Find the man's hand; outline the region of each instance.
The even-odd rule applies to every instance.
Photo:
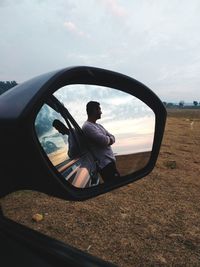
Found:
[[[114,136],[108,136],[110,140],[109,145],[108,143],[109,146],[113,144],[115,141],[115,140]]]

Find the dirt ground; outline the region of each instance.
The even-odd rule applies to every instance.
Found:
[[[142,168],[146,166],[149,161],[151,154],[151,152],[147,151],[146,152],[142,152],[126,155],[117,155],[116,158],[116,163],[117,169],[119,172],[121,176],[126,176],[124,175],[130,174],[137,171],[137,170],[141,170]]]
[[[158,161],[154,170],[150,175],[134,183],[96,198],[82,202],[68,202],[36,192],[24,191],[14,193],[1,200],[4,214],[8,217],[22,224],[60,240],[120,266],[200,266],[200,147],[200,110],[170,110],[168,114],[166,129],[164,138]],[[44,218],[41,222],[33,222],[32,217],[36,213],[43,214]]]

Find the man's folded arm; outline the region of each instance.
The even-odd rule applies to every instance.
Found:
[[[94,128],[92,127],[83,127],[83,131],[86,136],[87,137],[97,144],[103,146],[107,147],[105,146],[111,145],[109,144],[113,141],[111,141],[111,137],[107,135],[105,135],[102,133],[101,133]]]

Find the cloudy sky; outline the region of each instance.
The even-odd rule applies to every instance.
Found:
[[[87,118],[86,111],[86,103],[97,98],[100,103],[102,112],[101,119],[96,122],[101,123],[110,133],[114,134],[116,141],[113,147],[113,151],[118,154],[126,154],[152,150],[152,146],[154,134],[155,122],[155,116],[152,110],[145,104],[137,98],[119,90],[114,90],[106,87],[89,85],[69,85],[62,88],[54,94],[64,104],[79,125],[81,127]],[[55,111],[51,117],[52,122],[55,118]],[[47,112],[42,112],[45,117]],[[49,109],[48,116],[51,113]]]
[[[174,101],[185,100],[186,102],[196,100],[200,101],[200,0],[194,0],[108,0],[56,0],[0,0],[0,32],[1,36],[0,47],[0,80],[15,80],[19,83],[45,72],[70,66],[81,65],[90,65],[109,69],[126,74],[140,81],[148,86],[164,101]]]

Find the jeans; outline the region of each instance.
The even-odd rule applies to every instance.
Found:
[[[106,183],[112,183],[115,179],[120,177],[120,175],[116,167],[116,166],[115,162],[111,162],[104,167],[104,168],[99,171],[100,174],[105,184]]]

